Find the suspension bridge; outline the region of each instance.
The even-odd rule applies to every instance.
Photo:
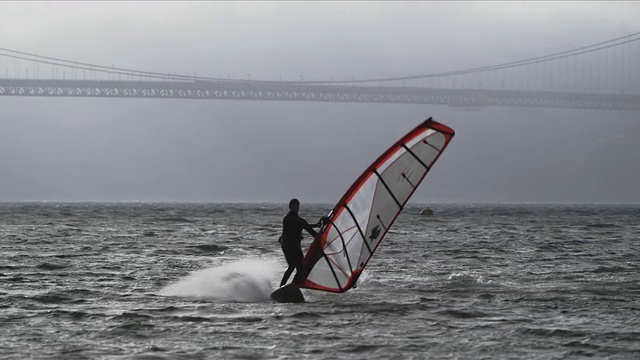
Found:
[[[191,99],[302,101],[431,104],[445,105],[460,109],[474,109],[495,106],[620,110],[640,111],[640,32],[607,41],[538,57],[494,65],[444,72],[400,77],[353,80],[307,81],[265,81],[170,74],[98,65],[45,56],[0,47],[0,73],[4,68],[4,78],[0,78],[0,96],[24,96]]]

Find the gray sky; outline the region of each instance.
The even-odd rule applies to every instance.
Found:
[[[640,165],[634,154],[640,150],[638,112],[513,108],[488,108],[471,112],[454,111],[445,106],[228,101],[0,97],[0,201],[35,200],[106,201],[286,201],[293,196],[305,201],[335,202],[368,164],[409,129],[430,116],[456,129],[457,135],[416,194],[414,201],[497,202],[640,202]],[[355,2],[351,3],[175,2],[59,2],[4,2],[0,4],[0,47],[83,62],[151,71],[209,76],[274,80],[317,80],[405,76],[466,68],[524,59],[596,43],[639,31],[640,3],[634,2],[480,2]],[[5,60],[0,76],[15,68]]]

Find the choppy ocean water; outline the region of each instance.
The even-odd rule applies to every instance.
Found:
[[[640,205],[431,205],[434,216],[420,216],[418,205],[405,208],[359,281],[358,288],[341,295],[306,291],[307,304],[278,304],[268,298],[286,268],[277,241],[286,204],[0,203],[0,359],[409,359],[444,358],[485,359],[640,358]],[[303,205],[301,215],[312,221],[329,212],[331,205]]]

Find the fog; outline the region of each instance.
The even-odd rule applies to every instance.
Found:
[[[640,203],[639,113],[621,111],[493,107],[464,112],[437,105],[222,100],[134,99],[0,97],[0,201],[200,201],[285,202],[293,196],[308,202],[334,203],[379,153],[429,116],[455,129],[456,135],[413,198],[413,202],[586,203],[613,202]],[[495,64],[538,56],[596,43],[638,31],[639,2],[536,3],[435,3],[230,3],[64,3],[0,3],[0,47],[89,63],[150,71],[259,80],[334,80],[406,76]],[[20,65],[4,61],[0,75],[14,73]]]

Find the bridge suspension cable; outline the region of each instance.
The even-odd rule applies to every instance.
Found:
[[[594,44],[581,47],[574,49],[531,58],[527,59],[486,66],[451,71],[409,76],[351,80],[323,81],[294,81],[252,80],[235,79],[155,72],[100,65],[34,54],[0,47],[0,56],[20,60],[80,70],[84,70],[117,75],[138,76],[142,78],[148,78],[166,80],[201,81],[228,82],[255,83],[304,84],[359,84],[377,82],[377,83],[395,81],[437,78],[486,72],[524,66],[552,61],[600,51],[634,42],[640,41],[640,31],[632,34]]]
[[[570,50],[522,60],[487,66],[452,71],[410,76],[381,78],[358,80],[326,81],[307,82],[318,84],[330,83],[334,84],[343,83],[357,83],[378,82],[391,81],[410,80],[443,77],[468,74],[498,70],[536,64],[575,56],[603,50],[638,41],[640,41],[640,32],[632,34],[606,41]]]
[[[5,54],[0,52],[0,56],[21,60],[30,61],[43,64],[53,65],[80,70],[86,70],[118,75],[122,75],[141,76],[147,78],[152,78],[170,80],[189,80],[191,81],[195,79],[199,80],[218,81],[234,81],[229,79],[191,76],[145,71],[137,70],[93,64],[40,55],[4,48],[0,48],[0,50],[9,53]]]

